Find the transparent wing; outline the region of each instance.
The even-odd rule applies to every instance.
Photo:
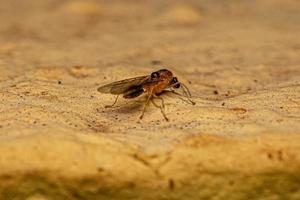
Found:
[[[142,77],[137,77],[123,80],[119,81],[104,85],[98,88],[97,91],[102,93],[121,94],[128,92],[130,90],[131,90],[136,87],[140,87],[144,84],[148,82],[150,82],[150,76],[140,76]]]

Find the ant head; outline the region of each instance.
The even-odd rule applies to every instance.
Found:
[[[177,77],[173,77],[170,83],[172,86],[173,84],[173,88],[180,88],[180,81],[179,83]]]

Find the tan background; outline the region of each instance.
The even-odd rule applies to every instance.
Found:
[[[135,0],[117,1],[77,1],[43,0],[7,1],[1,0],[0,6],[0,199],[205,199],[300,199],[300,63],[300,2],[295,0],[230,1],[161,1],[155,0],[139,1]],[[141,97],[131,100],[119,100],[117,108],[105,109],[104,105],[113,103],[114,96],[98,93],[96,89],[103,84],[122,79],[148,74],[160,68],[168,68],[191,89],[196,106],[189,105],[170,93],[163,94],[166,104],[166,113],[170,120],[166,123],[157,107],[149,106],[142,121],[137,119],[146,97]]]

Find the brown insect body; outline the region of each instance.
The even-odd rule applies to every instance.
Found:
[[[159,73],[159,81],[156,82],[156,84],[151,84],[147,85],[147,83],[144,87],[148,94],[152,93],[153,94],[160,94],[163,90],[167,88],[171,85],[171,81],[173,77],[173,73],[167,70],[163,69],[163,70],[156,71]]]
[[[124,98],[128,99],[137,97],[146,92],[148,95],[147,101],[144,105],[142,113],[140,117],[142,119],[146,106],[150,100],[155,106],[160,108],[162,113],[166,120],[168,120],[165,114],[164,107],[164,100],[160,97],[156,95],[162,93],[165,89],[170,88],[182,88],[185,95],[188,99],[190,103],[195,104],[194,102],[189,99],[191,97],[190,93],[186,87],[186,86],[179,82],[176,77],[174,77],[172,72],[166,69],[162,69],[151,73],[151,75],[132,78],[119,81],[104,85],[98,88],[97,90],[102,93],[109,93],[118,95],[114,103],[110,106],[105,107],[113,107],[117,101],[118,97],[122,94]],[[159,98],[162,102],[161,106],[159,106],[153,101],[153,97]],[[181,84],[185,88],[181,87]]]

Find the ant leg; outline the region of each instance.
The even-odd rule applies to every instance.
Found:
[[[142,112],[139,118],[142,119],[143,118],[146,107],[148,105],[149,101],[152,97],[152,89],[150,93],[148,96],[147,100],[144,105],[143,108]]]
[[[113,104],[111,105],[106,105],[105,108],[110,108],[114,106],[116,104],[119,97],[119,96],[118,94]]]
[[[161,101],[161,106],[165,112],[165,108],[164,99],[162,97],[155,95],[153,95],[154,97],[160,99]]]
[[[161,97],[160,99],[162,100],[162,106],[157,105],[153,99],[151,99],[151,101],[155,107],[160,108],[162,114],[166,121],[170,121],[169,120],[166,116],[165,111],[164,101]]]

